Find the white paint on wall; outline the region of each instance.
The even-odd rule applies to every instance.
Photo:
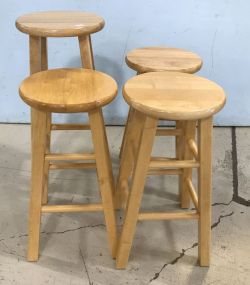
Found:
[[[109,74],[118,81],[120,89],[126,80],[136,74],[125,65],[124,58],[126,52],[133,48],[154,45],[161,45],[184,48],[197,52],[204,60],[204,66],[199,74],[215,81],[224,87],[228,98],[226,107],[216,117],[214,122],[218,125],[250,125],[250,113],[249,109],[250,101],[250,75],[248,71],[250,64],[250,2],[246,0],[188,0],[129,0],[125,1],[107,0],[83,0],[27,1],[12,0],[8,1],[2,1],[0,11],[0,30],[1,34],[0,55],[0,122],[29,122],[29,109],[21,100],[18,95],[18,85],[29,73],[28,50],[28,36],[17,31],[14,24],[17,17],[27,12],[47,10],[82,10],[95,12],[103,16],[106,22],[104,29],[100,32],[93,35],[93,44],[96,68]],[[76,38],[65,38],[61,39],[49,39],[49,68],[66,66],[71,67],[80,66],[78,43]],[[105,119],[108,124],[120,124],[124,123],[128,108],[120,93],[117,99],[111,104],[105,108]],[[57,120],[71,121],[75,120],[81,122],[83,115],[56,115]]]

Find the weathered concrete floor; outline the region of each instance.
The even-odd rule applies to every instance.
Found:
[[[188,284],[192,285],[209,284],[250,284],[250,177],[250,128],[214,128],[213,190],[213,215],[212,260],[210,268],[197,267],[197,221],[175,221],[141,222],[138,226],[127,270],[121,271],[114,269],[114,263],[109,254],[103,217],[102,213],[52,214],[43,215],[40,251],[40,260],[36,263],[29,263],[25,261],[27,241],[27,218],[29,195],[30,163],[30,135],[29,126],[21,125],[0,125],[0,284],[56,284],[60,285],[69,284],[115,284]],[[96,175],[93,171],[74,170],[50,172],[50,203],[90,202],[97,201],[99,196],[97,188]],[[143,202],[143,209],[170,209],[178,207],[177,182],[176,177],[148,177]],[[78,151],[91,149],[90,136],[87,131],[84,137],[82,132],[56,132],[54,138],[55,151]],[[123,128],[113,127],[107,129],[115,174],[117,174],[118,162],[118,154]],[[162,153],[173,152],[173,140],[159,137],[155,144],[155,152]]]

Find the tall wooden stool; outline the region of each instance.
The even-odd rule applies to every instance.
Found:
[[[171,71],[187,73],[194,73],[199,71],[202,66],[202,59],[195,53],[185,50],[176,48],[164,47],[146,47],[132,50],[126,55],[126,62],[128,66],[139,74],[150,72],[167,71]],[[188,159],[191,155],[191,154],[188,148],[182,148],[183,140],[183,134],[188,132],[191,140],[194,136],[195,132],[195,126],[188,125],[190,126],[186,130],[186,125],[180,121],[176,121],[176,129],[166,129],[158,128],[156,134],[158,136],[176,136],[176,156],[179,158]],[[179,183],[180,202],[182,208],[188,208],[190,204],[190,199],[185,181],[180,174]],[[125,208],[127,200],[127,192],[123,193],[117,190],[116,195],[116,208]],[[124,147],[127,130],[126,124],[123,138],[120,153],[120,158]],[[131,112],[131,108],[130,108],[127,121],[130,121]],[[189,175],[191,178],[191,171],[189,171]],[[120,186],[118,189],[122,189]]]
[[[117,84],[111,77],[103,73],[86,69],[56,69],[33,74],[22,82],[19,91],[21,97],[31,108],[32,152],[31,198],[30,202],[29,225],[29,237],[28,254],[27,258],[30,262],[38,260],[40,221],[42,213],[67,212],[71,212],[104,211],[105,220],[107,228],[109,245],[112,256],[115,257],[116,245],[116,225],[113,201],[114,189],[113,177],[109,152],[102,112],[102,107],[112,101],[115,97],[117,93]],[[48,162],[49,169],[96,168],[97,172],[102,201],[100,204],[74,205],[42,205],[42,199],[43,187],[45,180],[45,166]],[[88,112],[94,147],[94,153],[80,153],[66,154],[50,153],[46,147],[46,140],[48,124],[48,118],[51,112],[60,113],[69,113]],[[72,163],[72,160],[84,161],[81,163]],[[58,163],[58,160],[63,160],[64,164]]]
[[[219,111],[224,105],[226,100],[223,89],[216,84],[206,79],[189,74],[173,72],[156,72],[142,74],[131,79],[124,85],[123,96],[131,108],[131,118],[128,123],[126,143],[122,156],[118,180],[118,184],[125,188],[130,188],[122,231],[118,246],[116,267],[121,269],[126,267],[136,226],[138,220],[197,219],[199,222],[199,261],[201,266],[208,266],[210,262],[211,209],[211,181],[212,123],[213,115]],[[148,212],[139,212],[145,181],[147,174],[177,175],[181,173],[185,177],[188,191],[197,210],[164,213]],[[169,159],[162,157],[155,158],[151,157],[152,146],[157,130],[158,119],[181,121],[188,127],[198,124],[198,147],[194,139],[190,139],[189,134],[185,135],[182,147],[189,147],[192,157],[185,158]],[[186,177],[186,170],[198,168],[198,196],[190,176]],[[128,181],[132,168],[133,173],[130,187]]]
[[[40,12],[27,14],[20,17],[16,20],[16,26],[20,31],[29,35],[30,55],[30,74],[33,74],[37,72],[47,70],[48,68],[47,43],[47,37],[78,37],[79,42],[81,59],[83,67],[89,69],[94,69],[94,63],[91,39],[91,34],[98,32],[104,27],[104,21],[102,17],[91,13],[74,11],[51,11],[47,12]],[[89,124],[53,124],[52,121],[51,115],[47,114],[47,149],[50,150],[51,130],[89,130],[90,128]],[[45,178],[43,200],[43,204],[46,204],[48,200],[48,164],[46,161],[45,166]]]

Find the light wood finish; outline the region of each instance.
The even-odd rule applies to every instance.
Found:
[[[208,117],[219,111],[224,105],[226,100],[223,89],[216,84],[204,78],[189,74],[174,72],[153,72],[139,75],[127,81],[123,89],[123,95],[128,104],[137,110],[146,114],[160,119],[171,120],[194,120]]]
[[[156,136],[179,136],[183,135],[183,130],[181,129],[166,129],[158,128],[156,134]]]
[[[47,12],[39,12],[27,14],[19,17],[16,21],[16,27],[22,32],[30,35],[42,37],[69,37],[80,36],[97,32],[101,30],[104,26],[104,22],[103,18],[95,14],[91,13],[75,11],[49,11]]]
[[[27,257],[28,261],[35,261],[38,259],[39,239],[40,230],[41,210],[42,199],[44,172],[44,158],[46,147],[46,113],[35,110],[32,110],[31,115],[31,121],[32,143],[32,163],[31,186],[30,204],[29,217],[29,230],[28,249],[28,253]]]
[[[121,154],[121,159],[119,171],[116,188],[116,201],[115,199],[117,209],[123,208],[125,209],[127,204],[128,194],[128,180],[131,174],[136,157],[134,156],[136,155],[140,139],[142,127],[143,127],[142,121],[146,118],[140,113],[131,108],[129,119],[127,125],[127,133],[126,138],[124,142],[123,151]]]
[[[90,126],[85,124],[51,124],[51,130],[90,130]]]
[[[111,102],[117,94],[117,84],[111,77],[101,72],[85,69],[77,68],[79,69],[57,69],[40,72],[32,75],[23,81],[19,89],[20,96],[27,104],[34,108],[48,112],[66,113],[83,112],[103,106]]]
[[[196,121],[185,121],[182,123],[182,127],[184,132],[184,136],[182,137],[183,141],[182,146],[182,154],[183,160],[192,160],[194,157],[192,152],[189,147],[188,142],[190,139],[193,140],[195,139],[196,129]],[[183,173],[181,177],[179,178],[183,181],[180,183],[181,189],[179,190],[180,194],[180,198],[181,208],[189,208],[190,204],[190,196],[188,186],[186,182],[188,178],[192,180],[192,168],[185,168],[187,169],[183,169]]]
[[[96,167],[96,163],[55,163],[51,164],[50,162],[49,167],[50,170],[67,169],[95,169]]]
[[[103,205],[101,204],[88,204],[76,205],[70,204],[72,205],[48,205],[42,206],[41,211],[44,213],[49,213],[66,212],[96,212],[103,211]]]
[[[117,243],[116,222],[113,197],[115,193],[114,192],[114,183],[112,169],[111,161],[109,152],[108,145],[103,117],[101,109],[96,109],[89,112],[89,118],[92,134],[94,148],[96,159],[97,173],[102,200],[104,212],[105,219],[107,228],[108,238],[111,254],[114,258],[116,254]]]
[[[194,168],[198,168],[200,167],[200,163],[193,160],[173,160],[165,161],[158,160],[154,161],[151,161],[149,165],[149,169],[160,168]]]
[[[65,161],[70,160],[95,160],[96,158],[95,154],[93,153],[74,153],[66,153],[60,154],[55,153],[55,154],[52,153],[50,154],[45,155],[45,160],[50,161],[54,161],[61,160]]]
[[[195,159],[198,160],[198,148],[195,141],[193,140],[195,139],[189,139],[187,142],[189,147],[192,152]]]
[[[134,170],[131,186],[131,190],[129,196],[128,204],[126,210],[124,222],[119,242],[116,260],[116,267],[119,269],[125,268],[127,264],[129,255],[131,248],[137,222],[141,200],[144,188],[145,180],[147,174],[149,162],[155,135],[157,126],[157,120],[149,117],[147,117],[146,120],[142,117],[141,124],[143,124],[143,129],[138,150],[138,153],[135,165]]]
[[[189,73],[194,73],[200,70],[202,63],[202,59],[196,54],[192,52],[181,49],[166,47],[147,47],[135,49],[129,52],[126,57],[126,62],[129,67],[135,70],[140,73],[152,72],[159,71],[175,71]]]
[[[193,184],[191,179],[189,178],[186,179],[187,188],[189,192],[193,202],[196,209],[198,210],[198,198]]]
[[[164,169],[158,168],[160,169],[155,168],[157,169],[150,169],[149,168],[148,175],[181,175],[183,171],[180,169]]]
[[[198,172],[198,189],[199,211],[200,215],[199,224],[199,245],[198,249],[199,261],[201,266],[210,266],[211,242],[211,193],[212,181],[211,183],[212,175],[212,117],[210,117],[199,121],[198,130],[198,137],[199,159],[201,166]]]
[[[82,64],[84,68],[91,69],[95,69],[94,64],[93,53],[92,49],[92,45],[90,35],[85,35],[87,36],[82,36],[77,39],[79,39],[79,43],[81,58]]]
[[[176,220],[185,219],[183,220],[192,219],[199,219],[199,213],[195,211],[190,211],[186,212],[182,211],[184,212],[172,212],[158,213],[154,212],[150,213],[139,213],[138,218],[138,220],[142,221],[147,220]]]
[[[30,64],[30,73],[31,75],[42,70],[42,64],[41,66],[42,61],[41,50],[41,38],[33,36],[30,36],[29,39],[29,46]]]

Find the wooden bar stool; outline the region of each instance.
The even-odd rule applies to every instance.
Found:
[[[48,68],[47,43],[47,37],[78,37],[82,66],[88,69],[94,69],[94,63],[91,39],[91,34],[98,32],[104,27],[104,22],[103,18],[95,14],[85,12],[73,11],[49,11],[47,12],[40,12],[27,14],[20,17],[16,20],[16,26],[20,31],[29,35],[30,57],[30,74],[33,74],[37,72],[47,70]],[[90,128],[89,124],[53,124],[51,115],[47,114],[47,149],[50,150],[51,130],[89,130]],[[45,178],[43,196],[43,204],[46,204],[48,200],[48,175],[49,171],[48,166],[48,161],[45,164]]]
[[[130,188],[122,231],[118,245],[116,266],[121,269],[126,267],[136,226],[138,220],[199,219],[199,261],[201,266],[208,266],[210,262],[211,209],[211,175],[212,167],[211,163],[212,141],[212,118],[224,105],[226,100],[223,89],[216,84],[206,79],[189,74],[174,72],[154,72],[140,75],[129,80],[125,85],[123,91],[123,96],[131,108],[131,117],[128,122],[126,143],[122,155],[118,181],[118,185],[126,189]],[[178,175],[186,170],[186,169],[198,168],[198,194],[196,194],[195,188],[190,177],[185,177],[189,193],[196,209],[195,211],[183,211],[166,213],[146,212],[139,212],[145,181],[147,174]],[[151,157],[152,146],[157,130],[158,119],[181,121],[188,127],[198,124],[198,147],[194,139],[190,139],[189,134],[184,134],[183,148],[189,147],[193,157],[169,159],[163,157],[157,158]],[[132,169],[133,171],[132,180],[129,188],[128,180]]]
[[[147,47],[131,50],[126,56],[126,62],[128,66],[139,74],[150,72],[169,71],[188,73],[194,73],[200,70],[202,66],[202,59],[195,53],[185,50],[176,48],[164,47]],[[176,136],[176,155],[180,158],[182,157],[187,159],[191,154],[188,148],[182,148],[183,140],[183,134],[188,132],[191,140],[193,138],[195,131],[195,126],[189,125],[188,130],[182,121],[176,121],[176,129],[166,129],[158,128],[156,134],[158,136]],[[190,204],[190,199],[185,181],[180,174],[179,183],[179,187],[181,206],[183,208],[188,208]],[[116,208],[126,208],[127,193],[122,193],[118,191],[116,193]],[[127,130],[126,124],[123,138],[120,153],[120,158],[124,147]],[[130,121],[131,112],[131,108],[130,108],[127,121]],[[187,170],[186,176],[191,176],[190,170]],[[122,189],[120,186],[118,189]]]
[[[82,69],[58,69],[40,72],[32,75],[23,81],[20,87],[19,92],[21,97],[31,108],[32,151],[32,161],[31,194],[29,220],[29,235],[28,254],[27,258],[30,262],[38,260],[39,244],[40,221],[42,213],[69,212],[105,211],[104,212],[107,229],[109,245],[111,251],[112,257],[115,257],[116,245],[116,227],[114,207],[113,203],[114,187],[113,177],[110,158],[103,117],[101,107],[107,104],[113,100],[117,93],[117,84],[111,77],[103,73],[87,69]],[[76,205],[42,205],[42,198],[43,188],[46,172],[44,172],[47,162],[50,169],[96,168],[97,172],[102,202],[98,204]],[[80,153],[66,154],[50,153],[46,146],[46,140],[48,124],[48,118],[51,112],[60,113],[65,113],[88,112],[94,147],[94,153]],[[73,160],[79,160],[83,163],[72,163]],[[57,162],[63,160],[63,165]]]

